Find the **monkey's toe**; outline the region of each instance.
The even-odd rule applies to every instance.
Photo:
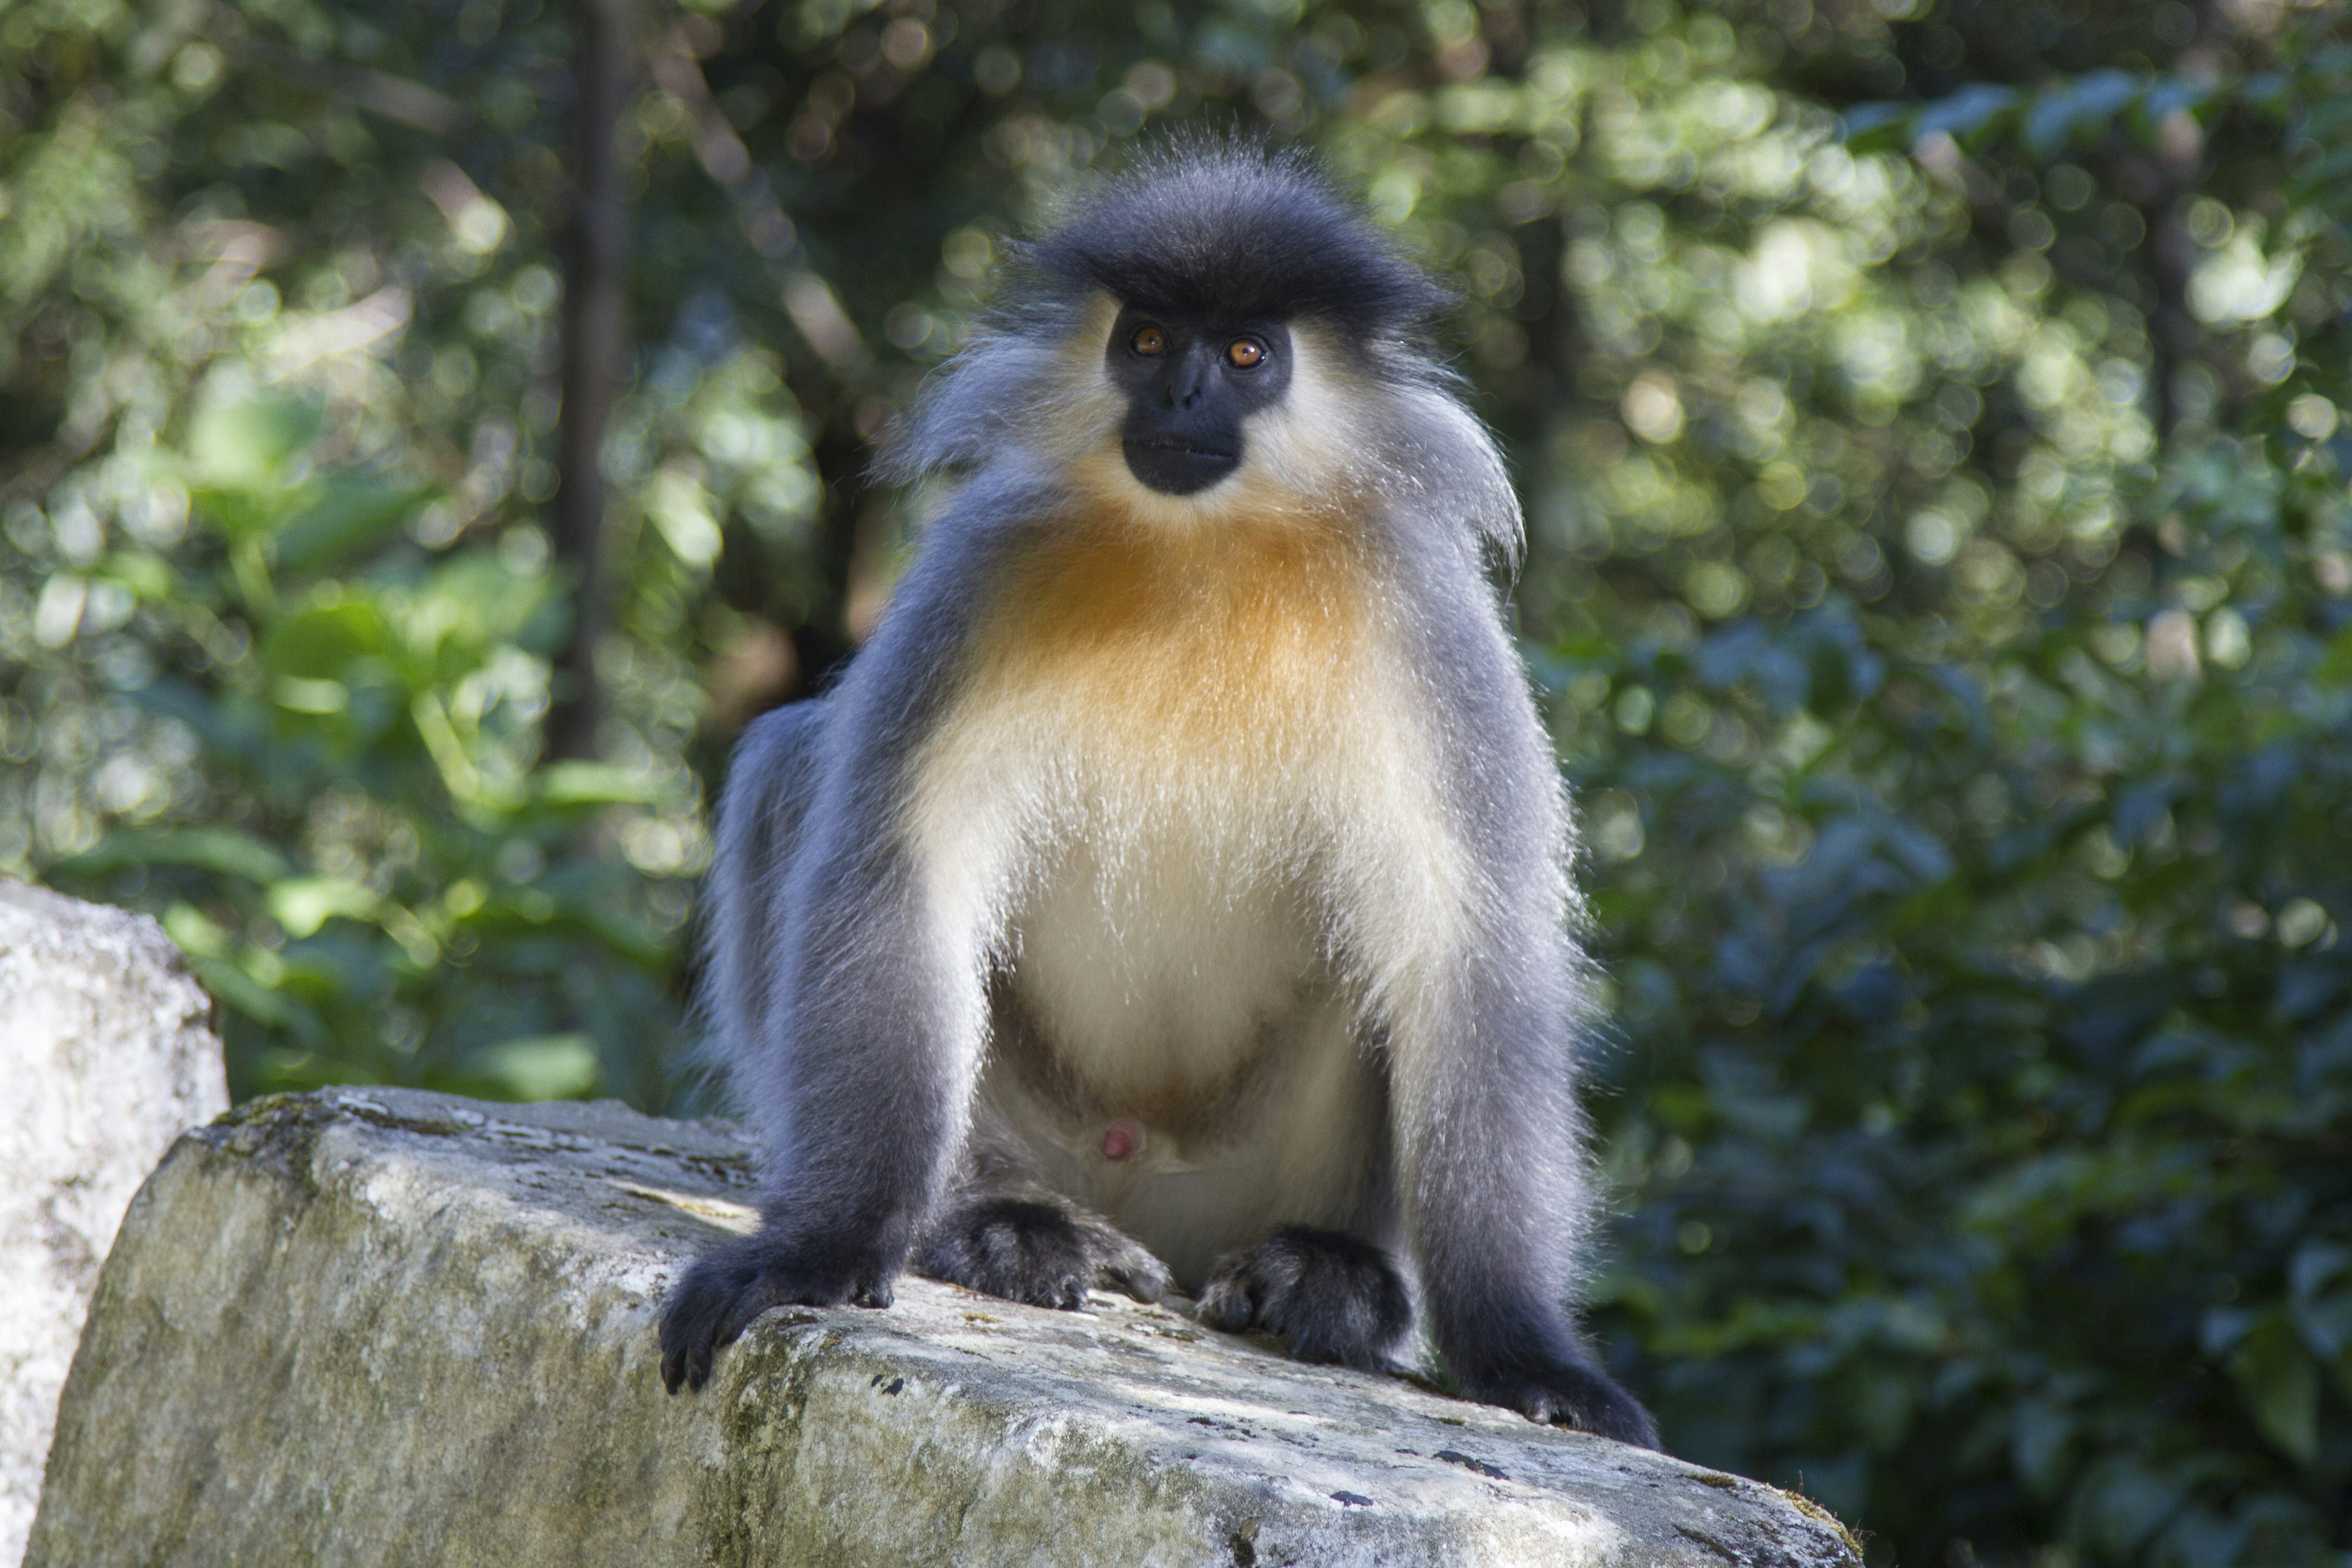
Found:
[[[830,1247],[787,1240],[764,1232],[714,1249],[697,1259],[679,1281],[664,1309],[659,1330],[664,1385],[673,1394],[682,1386],[698,1392],[709,1380],[716,1352],[735,1342],[758,1317],[774,1308],[790,1305],[833,1306],[853,1301],[861,1306],[887,1307],[892,1300],[888,1274],[868,1247],[851,1246]]]
[[[1399,1269],[1381,1248],[1340,1234],[1292,1226],[1276,1231],[1255,1247],[1222,1261],[1199,1300],[1200,1318],[1212,1326],[1233,1333],[1256,1328],[1283,1336],[1297,1360],[1376,1371],[1393,1371],[1412,1321],[1410,1300]]]
[[[951,1210],[934,1225],[916,1259],[917,1270],[930,1277],[1006,1300],[1060,1310],[1077,1310],[1104,1268],[1113,1262],[1088,1227],[1069,1211],[1050,1203],[1005,1196],[973,1200]]]
[[[1482,1402],[1514,1409],[1539,1423],[1564,1426],[1644,1448],[1659,1449],[1659,1436],[1654,1419],[1637,1399],[1606,1373],[1580,1361],[1559,1358],[1539,1365],[1462,1376],[1463,1393]]]

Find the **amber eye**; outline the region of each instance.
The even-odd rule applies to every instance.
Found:
[[[1158,357],[1164,354],[1168,347],[1168,338],[1164,331],[1157,326],[1147,325],[1137,329],[1130,340],[1130,348],[1136,354],[1145,357]]]
[[[1265,360],[1267,352],[1264,344],[1256,339],[1244,337],[1234,341],[1227,347],[1226,356],[1231,365],[1240,369],[1253,369]]]

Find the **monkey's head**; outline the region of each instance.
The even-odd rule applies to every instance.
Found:
[[[1196,142],[1170,145],[1075,206],[1055,230],[1022,254],[1008,299],[928,394],[896,456],[899,475],[982,468],[1012,453],[1028,454],[1094,493],[1115,489],[1146,515],[1202,518],[1275,491],[1313,501],[1381,484],[1391,470],[1429,460],[1429,431],[1446,426],[1486,489],[1492,453],[1428,348],[1428,323],[1449,299],[1303,157],[1242,144]]]
[[[1244,467],[1253,428],[1280,411],[1328,424],[1336,410],[1298,406],[1328,396],[1324,383],[1343,371],[1375,373],[1415,343],[1443,296],[1302,160],[1244,147],[1192,148],[1165,153],[1084,205],[1031,254],[1048,288],[1066,297],[1094,294],[1104,373],[1124,407],[1118,436],[1126,467],[1139,483],[1162,495],[1189,496],[1212,488]]]

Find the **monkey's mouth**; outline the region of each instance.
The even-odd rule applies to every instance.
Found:
[[[1204,445],[1173,437],[1127,437],[1123,442],[1124,456],[1132,475],[1148,488],[1165,494],[1186,496],[1205,489],[1231,473],[1242,460],[1239,451]]]

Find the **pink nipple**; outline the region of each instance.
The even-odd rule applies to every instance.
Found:
[[[1101,1147],[1104,1156],[1109,1161],[1121,1161],[1131,1155],[1140,1146],[1142,1131],[1139,1122],[1134,1118],[1121,1118],[1110,1123],[1104,1132]]]

